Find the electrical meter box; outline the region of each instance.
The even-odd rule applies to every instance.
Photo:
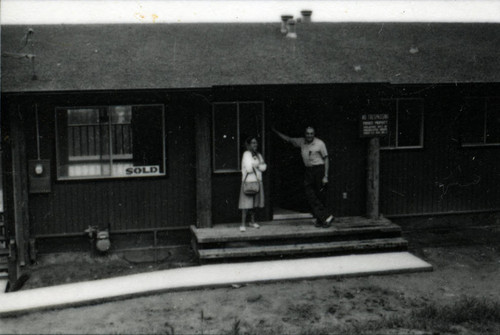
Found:
[[[29,160],[28,165],[29,192],[30,193],[51,193],[51,181],[50,160]]]

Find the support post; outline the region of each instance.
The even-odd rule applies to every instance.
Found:
[[[17,104],[9,104],[2,115],[2,153],[3,173],[4,209],[6,246],[9,250],[8,263],[8,272],[10,285],[14,285],[21,274],[21,267],[25,265],[29,260],[29,224],[28,201],[28,186],[26,152],[25,129],[21,106]]]
[[[380,148],[380,143],[378,137],[373,137],[369,139],[368,148],[367,173],[367,201],[366,203],[367,217],[371,219],[379,219],[379,182]]]
[[[21,108],[18,106],[10,111],[10,125],[11,137],[12,159],[13,204],[16,242],[19,265],[24,266],[29,260],[29,256],[28,252],[29,246],[29,223],[28,190],[27,162],[26,157],[26,146],[24,128],[24,121]]]
[[[208,228],[212,227],[212,184],[211,153],[211,114],[210,105],[206,102],[197,103],[197,109],[195,117],[196,145],[196,184],[197,218],[197,228]]]

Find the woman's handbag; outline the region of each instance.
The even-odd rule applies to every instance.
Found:
[[[260,187],[259,182],[244,182],[243,185],[243,193],[247,195],[254,195],[260,192]]]
[[[247,174],[243,182],[243,193],[247,195],[254,195],[260,192],[260,185],[259,181],[257,181],[247,182],[246,180],[248,176],[248,174]],[[257,177],[255,170],[254,168],[254,172]]]

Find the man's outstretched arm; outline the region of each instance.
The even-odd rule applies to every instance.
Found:
[[[272,131],[274,132],[281,138],[285,141],[290,143],[291,142],[291,138],[288,136],[280,132],[273,127],[272,126]]]

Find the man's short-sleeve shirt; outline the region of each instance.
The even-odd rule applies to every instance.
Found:
[[[308,167],[325,164],[325,159],[328,155],[325,143],[321,139],[315,138],[311,143],[307,143],[304,138],[291,138],[290,140],[293,145],[301,149],[301,153],[305,166]]]

